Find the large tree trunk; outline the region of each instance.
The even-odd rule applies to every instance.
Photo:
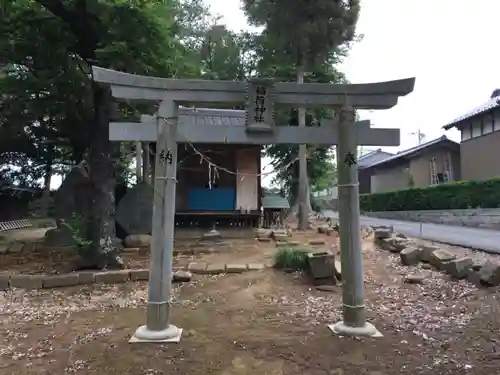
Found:
[[[309,184],[307,172],[307,145],[300,144],[299,147],[299,177],[298,200],[298,230],[308,230],[308,217],[310,212],[312,211],[308,186]],[[306,127],[306,109],[301,106],[298,110],[298,127]],[[297,83],[304,83],[304,69],[300,66],[297,70]]]
[[[116,244],[115,219],[115,190],[116,182],[113,161],[113,148],[109,138],[109,125],[111,97],[110,89],[93,84],[94,103],[95,113],[89,158],[89,175],[92,186],[92,205],[89,211],[89,238],[92,242],[92,253],[96,258],[89,261],[99,268],[113,268],[122,267],[123,263],[120,258]]]

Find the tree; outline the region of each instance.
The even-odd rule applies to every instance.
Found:
[[[297,0],[292,2],[285,0],[243,0],[244,9],[251,23],[257,26],[264,26],[264,34],[267,41],[269,53],[282,60],[295,68],[297,81],[302,84],[306,70],[312,70],[316,67],[332,59],[342,46],[352,41],[355,36],[355,27],[358,19],[360,6],[359,0],[319,0],[315,1]],[[308,192],[307,169],[307,150],[305,145],[300,145],[299,150],[300,185],[298,202],[299,212],[299,228],[305,230],[308,226],[308,213],[310,209],[310,198]],[[305,115],[305,109],[299,107],[298,126],[306,126]]]
[[[12,0],[1,3],[2,21],[1,26],[2,35],[7,35],[0,43],[3,67],[8,66],[7,78],[0,83],[11,90],[2,99],[2,134],[10,134],[10,138],[23,145],[22,155],[40,159],[40,149],[52,150],[70,142],[73,150],[79,149],[81,156],[87,158],[90,181],[93,187],[93,204],[89,211],[88,237],[92,240],[96,261],[102,267],[118,265],[117,251],[114,240],[114,195],[117,161],[120,157],[119,147],[110,143],[108,139],[108,129],[112,100],[109,90],[94,83],[89,77],[91,64],[133,73],[169,76],[188,74],[198,75],[199,70],[185,63],[187,49],[176,36],[179,26],[176,18],[181,6],[177,1],[160,2],[152,0],[123,1],[117,0],[110,1],[80,0],[67,1],[55,0]],[[7,104],[16,104],[18,109],[7,110]],[[8,119],[14,119],[18,118],[11,127]],[[47,147],[49,140],[57,147]],[[19,150],[10,150],[4,145],[11,155]]]

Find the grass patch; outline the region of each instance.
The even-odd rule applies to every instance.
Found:
[[[279,248],[274,257],[274,267],[277,269],[287,269],[297,271],[304,271],[308,269],[308,255],[310,251],[304,248],[290,247],[283,247]]]

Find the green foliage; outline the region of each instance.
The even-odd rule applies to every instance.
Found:
[[[467,181],[455,182],[433,186],[419,187],[382,193],[368,194],[360,196],[360,206],[362,211],[401,211],[424,210],[437,210],[458,209],[481,208],[495,208],[500,207],[500,178],[496,178],[491,180],[481,181]]]
[[[321,0],[312,1],[304,0],[263,0],[259,1],[249,0],[243,0],[243,8],[253,26],[264,26],[263,34],[266,39],[266,49],[271,55],[302,67],[312,68],[324,63],[334,54],[338,54],[341,47],[355,39],[355,29],[360,9],[360,0],[343,1]]]
[[[74,214],[69,220],[60,222],[61,227],[68,231],[71,235],[76,247],[77,252],[81,258],[86,260],[95,259],[95,254],[92,248],[92,242],[86,239],[85,234],[86,221],[83,217]]]
[[[309,266],[308,261],[308,257],[309,251],[306,249],[294,247],[280,247],[274,256],[274,267],[278,269],[283,269],[298,271],[306,271]]]

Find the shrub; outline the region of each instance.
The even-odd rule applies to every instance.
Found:
[[[308,266],[308,255],[309,251],[306,249],[294,247],[283,247],[279,248],[275,255],[274,260],[274,267],[278,269],[289,269],[297,271],[303,271],[307,270]]]
[[[424,210],[469,209],[467,208],[495,208],[500,207],[500,178],[490,179],[492,180],[480,181],[462,181],[423,187],[419,187],[387,192],[370,194],[365,194],[360,196],[360,207],[362,211],[401,211]]]

